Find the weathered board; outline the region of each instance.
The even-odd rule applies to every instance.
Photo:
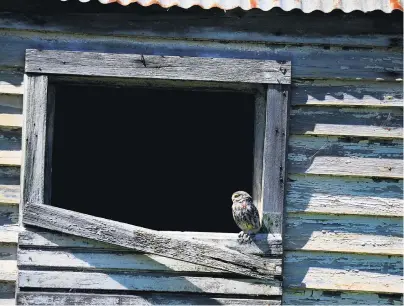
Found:
[[[403,297],[402,294],[382,294],[370,293],[354,292],[332,291],[312,290],[309,289],[305,290],[285,290],[283,303],[287,305],[402,305],[403,301]]]
[[[370,82],[356,81],[349,82],[345,81],[327,80],[323,81],[319,80],[317,81],[305,81],[294,84],[292,91],[292,105],[323,106],[339,106],[344,107],[348,106],[359,107],[403,107],[403,94],[401,82]]]
[[[403,235],[402,218],[372,217],[356,216],[320,215],[289,214],[286,223],[286,230],[284,240],[286,250],[328,251],[333,252],[360,253],[394,255],[402,255]]]
[[[230,11],[223,14],[196,13],[188,10],[186,16],[172,8],[168,11],[154,11],[148,14],[149,10],[136,11],[133,6],[126,8],[125,13],[130,10],[130,14],[115,14],[111,12],[94,15],[89,18],[84,14],[66,14],[66,7],[61,8],[63,11],[53,15],[45,15],[43,9],[33,16],[19,13],[1,13],[0,18],[0,28],[25,31],[67,33],[84,33],[88,35],[103,35],[143,37],[170,37],[178,39],[234,41],[246,42],[299,44],[337,46],[386,47],[394,48],[398,46],[402,40],[398,18],[387,21],[375,15],[367,18],[360,15],[318,15],[314,18],[310,15],[300,13],[296,10],[293,14],[283,14],[272,10],[268,12],[261,12],[257,10],[240,13]],[[364,35],[364,31],[372,31],[375,35]],[[328,25],[320,28],[317,23]],[[45,8],[49,9],[49,3]]]
[[[282,240],[280,234],[257,234],[253,239],[253,243],[249,244],[240,244],[238,240],[237,234],[215,233],[187,232],[167,232],[168,235],[184,239],[199,240],[203,242],[219,245],[239,252],[244,254],[262,256],[278,256],[282,255]],[[19,245],[28,247],[63,248],[87,248],[95,250],[105,249],[112,250],[124,250],[124,248],[80,237],[54,232],[46,230],[29,227],[19,235]]]
[[[50,288],[73,289],[98,290],[129,290],[153,292],[155,291],[172,292],[186,292],[203,293],[226,294],[239,294],[243,292],[247,295],[252,295],[269,296],[282,294],[281,282],[277,280],[234,279],[219,277],[178,276],[172,275],[147,273],[143,274],[139,273],[130,274],[126,273],[74,272],[66,271],[41,271],[19,270],[18,284],[20,288]]]
[[[402,138],[403,132],[403,117],[402,110],[398,108],[386,108],[376,109],[372,108],[366,109],[327,107],[329,108],[313,107],[296,107],[291,110],[291,133],[303,135],[323,135],[346,136],[371,137],[376,138]]]
[[[183,239],[156,231],[92,216],[42,204],[30,204],[25,206],[23,216],[23,223],[27,225],[31,225],[104,242],[139,251],[159,255],[216,268],[235,273],[254,277],[266,279],[274,275],[281,274],[276,265],[271,264],[258,257],[248,256],[233,250],[223,247],[195,240],[187,239]]]
[[[263,213],[262,226],[266,228],[266,232],[273,233],[283,233],[283,218],[285,194],[286,176],[287,143],[288,139],[289,98],[290,86],[278,85],[268,85],[266,101],[265,141],[263,151],[262,191],[262,209]]]
[[[108,77],[138,78],[207,81],[271,84],[272,83],[290,84],[291,74],[291,67],[290,62],[284,62],[269,60],[248,60],[215,58],[160,56],[137,54],[118,54],[82,52],[26,50],[25,72],[29,73],[74,75]]]
[[[287,202],[286,211],[293,213],[309,213],[351,215],[360,215],[402,217],[403,197],[403,184],[402,180],[387,180],[363,178],[337,177],[330,177],[307,175],[290,175],[288,185]]]
[[[302,252],[289,252],[285,257],[285,262],[284,285],[289,288],[312,289],[371,292],[388,293],[402,293],[403,271],[402,256],[374,256],[352,254],[330,253]]]
[[[49,293],[27,292],[20,292],[17,296],[17,304],[20,305],[81,305],[280,305],[282,301],[273,299],[253,299],[231,298],[226,298],[192,295],[184,295],[160,293],[129,295],[96,294],[76,293],[70,293],[68,296],[63,293]]]
[[[80,35],[65,35],[48,33],[28,32],[19,31],[7,32],[0,31],[0,43],[3,47],[0,51],[0,66],[11,68],[20,68],[24,67],[25,50],[34,48],[43,49],[96,52],[111,52],[123,54],[128,53],[179,56],[237,58],[244,59],[293,61],[292,74],[294,78],[325,79],[334,78],[351,79],[388,80],[395,81],[402,78],[402,57],[400,51],[372,49],[332,50],[324,47],[271,45],[267,46],[256,44],[223,44],[209,41],[203,42],[191,41],[183,42],[176,40],[152,40],[144,38],[134,39],[128,37],[96,36],[87,38]],[[383,60],[383,65],[378,65],[379,60]]]
[[[222,270],[217,269],[169,258],[155,255],[142,254],[119,250],[120,251],[101,251],[95,252],[91,249],[83,250],[79,250],[75,249],[71,250],[59,249],[54,250],[40,249],[22,249],[20,248],[18,252],[18,263],[19,267],[28,267],[33,270],[36,267],[46,267],[52,269],[59,270],[63,268],[68,268],[81,270],[111,270],[139,272],[146,271],[199,273],[230,274]],[[270,264],[277,265],[281,270],[282,259],[268,258],[265,260]]]

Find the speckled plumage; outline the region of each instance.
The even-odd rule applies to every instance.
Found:
[[[248,235],[257,233],[261,226],[259,214],[257,209],[253,203],[252,197],[248,193],[241,191],[237,191],[232,196],[232,202],[233,200],[232,210],[234,221],[243,232]]]

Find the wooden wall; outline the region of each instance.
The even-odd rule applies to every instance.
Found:
[[[264,13],[256,11],[244,12],[235,11],[226,13],[216,10],[209,12],[192,9],[187,11],[173,9],[171,13],[153,8],[148,15],[142,7],[141,14],[71,15],[44,16],[36,12],[10,6],[7,13],[0,13],[0,283],[0,304],[13,304],[16,275],[16,247],[18,230],[19,180],[21,149],[21,137],[24,54],[26,48],[75,50],[126,53],[136,53],[250,58],[291,59],[293,84],[289,148],[289,173],[286,211],[284,304],[402,304],[403,265],[402,260],[402,105],[403,101],[402,80],[402,14],[396,12],[390,15],[379,13],[366,14],[358,13],[346,15],[340,12],[329,14],[273,11]],[[122,10],[113,6],[111,10]]]

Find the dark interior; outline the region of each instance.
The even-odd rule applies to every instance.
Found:
[[[238,232],[231,215],[231,194],[238,190],[252,191],[254,110],[253,96],[242,93],[147,89],[143,88],[115,88],[88,86],[58,86],[56,90],[56,105],[52,175],[52,205],[101,217],[158,230],[225,232]]]

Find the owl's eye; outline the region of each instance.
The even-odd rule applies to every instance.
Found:
[[[233,197],[237,198],[241,195],[237,194]]]

